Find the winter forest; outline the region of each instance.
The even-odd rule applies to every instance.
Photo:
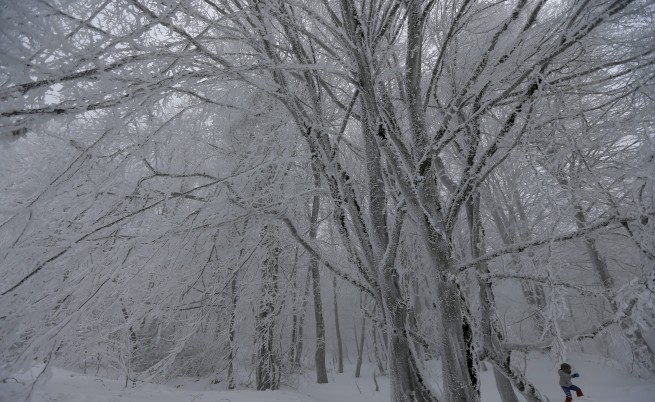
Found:
[[[630,380],[654,382],[655,365],[655,1],[646,0],[23,0],[0,2],[0,400],[33,399],[58,369],[119,382],[124,389],[192,377],[227,392],[267,402],[305,381],[318,390],[338,377],[378,391],[369,400],[399,402],[564,401],[556,373],[562,363],[591,358],[598,370],[612,366]],[[543,373],[531,369],[537,360],[548,366]],[[357,401],[353,399],[324,395],[323,400]],[[29,381],[17,375],[31,370]]]

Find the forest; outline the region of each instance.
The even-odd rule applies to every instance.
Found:
[[[0,3],[0,381],[39,364],[125,381],[159,383],[181,376],[206,378],[228,390],[279,390],[309,375],[316,384],[329,383],[329,373],[370,365],[375,379],[388,378],[391,402],[480,402],[482,372],[491,371],[502,402],[549,400],[525,369],[531,355],[545,356],[557,366],[579,351],[616,362],[635,377],[652,379],[655,370],[655,1],[643,0],[23,0]],[[435,361],[442,375],[435,380]]]

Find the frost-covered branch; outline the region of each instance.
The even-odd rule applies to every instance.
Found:
[[[184,192],[172,194],[168,197],[159,200],[144,207],[115,219],[110,222],[95,228],[74,241],[73,244],[77,244],[85,240],[94,234],[105,229],[115,226],[115,225],[161,205],[169,199],[184,197],[188,196],[192,193],[201,189],[207,188],[224,182],[230,178],[216,180],[206,184],[198,186]],[[15,284],[11,286],[0,294],[3,296],[11,292],[12,292],[25,283],[29,279],[43,269],[48,264],[56,260],[71,250],[72,245],[68,245],[63,250],[39,264],[32,270]]]
[[[581,294],[594,297],[613,297],[609,293],[599,285],[600,289],[591,289],[583,285],[574,284],[570,281],[555,279],[548,276],[524,274],[513,272],[494,272],[487,274],[482,274],[481,278],[488,280],[501,279],[517,279],[540,283],[551,287],[566,288],[574,290]]]
[[[541,239],[519,243],[502,248],[496,251],[482,256],[476,259],[460,264],[456,267],[459,273],[467,269],[474,266],[479,263],[504,255],[519,253],[531,248],[547,244],[555,243],[575,239],[589,234],[595,231],[609,226],[616,223],[627,222],[634,220],[636,218],[629,218],[617,216],[612,216],[586,227],[563,235],[555,236],[551,238]]]
[[[619,323],[625,318],[630,316],[637,300],[633,298],[623,310],[612,318],[606,320],[599,324],[583,330],[559,336],[559,339],[555,338],[551,338],[540,342],[532,343],[511,343],[507,342],[502,345],[507,351],[514,351],[527,352],[540,350],[542,351],[547,350],[553,347],[555,341],[566,342],[578,342],[587,339],[592,339],[600,334],[613,325]]]
[[[298,231],[290,220],[289,218],[275,216],[285,224],[293,237],[301,246],[321,263],[325,265],[328,269],[340,277],[364,292],[374,296],[374,293],[368,287],[361,283],[350,275],[340,270],[322,256],[320,252],[299,235]]]

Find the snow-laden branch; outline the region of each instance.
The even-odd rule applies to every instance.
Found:
[[[0,295],[3,296],[15,290],[33,276],[43,269],[49,263],[56,260],[73,248],[73,245],[80,243],[99,231],[106,229],[126,220],[158,206],[170,199],[185,197],[198,190],[220,184],[231,178],[230,176],[222,179],[216,180],[193,188],[184,192],[178,193],[172,193],[168,196],[163,198],[158,201],[132,212],[96,228],[85,234],[76,240],[71,245],[67,246],[61,251],[59,253],[39,264],[31,271],[21,279],[17,283],[1,293]]]
[[[615,215],[597,222],[594,224],[578,230],[565,234],[548,238],[518,243],[502,248],[494,252],[486,254],[478,258],[459,264],[456,268],[457,272],[460,273],[475,265],[503,255],[519,253],[524,251],[530,248],[553,243],[570,240],[585,236],[595,231],[609,226],[613,224],[633,221],[636,218],[628,218]]]
[[[289,231],[296,241],[308,252],[321,263],[325,265],[327,268],[340,277],[363,291],[374,297],[374,294],[372,290],[348,274],[342,271],[337,268],[323,257],[316,248],[311,245],[304,239],[300,236],[297,229],[290,220],[288,217],[280,217],[276,215],[276,217],[282,221],[287,227]]]
[[[620,323],[625,317],[629,317],[638,299],[632,299],[624,310],[618,313],[612,318],[606,320],[599,324],[586,329],[585,330],[572,333],[559,337],[559,341],[564,342],[575,342],[587,339],[592,339],[614,324]],[[557,339],[554,337],[543,341],[532,343],[504,343],[502,347],[509,351],[514,351],[527,352],[540,350],[543,351],[552,348]]]
[[[594,289],[592,290],[584,286],[575,284],[570,281],[566,281],[556,280],[552,277],[539,275],[531,275],[512,272],[506,273],[499,272],[499,273],[482,274],[481,277],[486,280],[491,279],[517,279],[535,282],[542,283],[551,287],[566,288],[574,290],[580,294],[583,295],[595,297],[605,297],[610,298],[614,296],[610,294],[604,289]]]
[[[17,96],[24,95],[31,90],[43,87],[46,87],[65,82],[84,79],[87,78],[92,79],[105,72],[110,72],[126,65],[132,62],[152,58],[150,54],[146,56],[140,55],[129,56],[109,64],[102,67],[96,67],[57,76],[46,79],[14,85],[5,89],[0,92],[0,99],[5,100],[13,96]]]

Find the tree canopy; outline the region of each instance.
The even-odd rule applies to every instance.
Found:
[[[640,373],[655,371],[655,356],[645,337],[654,330],[652,296],[655,273],[654,187],[655,3],[645,0],[578,1],[292,0],[27,0],[0,8],[0,115],[2,156],[0,186],[0,333],[9,347],[2,354],[3,371],[30,363],[33,357],[79,367],[90,361],[146,380],[196,369],[198,374],[232,371],[255,364],[258,389],[274,388],[297,368],[297,361],[284,361],[287,350],[302,354],[302,320],[311,277],[317,328],[321,332],[320,273],[338,278],[343,295],[363,297],[361,319],[369,318],[385,350],[394,401],[479,401],[479,366],[490,362],[505,402],[516,400],[512,386],[531,401],[544,399],[515,362],[516,355],[541,350],[563,358],[572,341],[620,339],[613,353],[629,348]],[[439,357],[444,372],[442,392],[429,386],[423,357]],[[532,322],[529,331],[499,318],[503,316]],[[236,334],[254,334],[255,343]]]

